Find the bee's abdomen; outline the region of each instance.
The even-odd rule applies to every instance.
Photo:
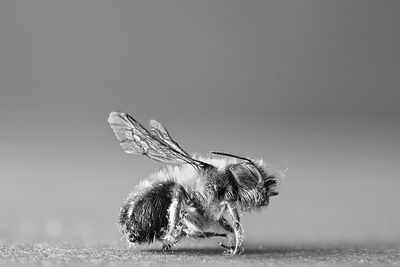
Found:
[[[136,195],[134,199],[129,200],[122,206],[119,220],[121,224],[123,232],[127,235],[130,242],[140,243],[151,242],[162,237],[164,230],[166,230],[168,223],[167,213],[171,202],[173,188],[177,186],[175,182],[161,182],[143,192]]]

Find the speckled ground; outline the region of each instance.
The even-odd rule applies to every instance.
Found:
[[[0,265],[5,266],[93,266],[135,266],[139,265],[154,266],[176,265],[181,266],[207,266],[211,265],[218,266],[288,266],[311,266],[320,265],[328,266],[332,265],[345,266],[383,266],[396,265],[400,266],[400,246],[368,246],[302,247],[272,247],[256,246],[252,248],[247,248],[243,254],[234,256],[223,255],[219,248],[212,248],[180,247],[172,253],[165,253],[155,248],[133,249],[112,247],[108,245],[104,246],[84,246],[37,244],[0,244]]]

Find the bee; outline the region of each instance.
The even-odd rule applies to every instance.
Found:
[[[226,253],[233,254],[241,253],[244,240],[242,226],[240,222],[240,211],[247,211],[256,210],[268,205],[271,196],[279,195],[276,191],[277,175],[267,170],[262,160],[257,160],[222,152],[211,152],[211,156],[205,157],[191,156],[173,139],[167,129],[159,122],[151,119],[149,131],[131,116],[123,112],[111,112],[108,121],[123,150],[129,154],[142,154],[167,166],[152,174],[135,187],[126,200],[120,210],[119,221],[122,233],[126,238],[128,242],[137,244],[150,243],[157,240],[162,242],[162,250],[167,251],[173,249],[174,245],[184,237],[200,238],[219,237],[228,238],[228,244],[219,243],[224,249]]]

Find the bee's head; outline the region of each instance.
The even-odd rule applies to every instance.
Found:
[[[274,196],[280,194],[276,191],[277,181],[277,176],[270,171],[268,171],[264,164],[261,160],[257,160],[259,161],[253,161],[249,164],[246,166],[251,169],[253,168],[255,169],[254,173],[258,174],[258,187],[261,192],[262,195],[266,197],[266,201],[263,205],[267,205],[269,201],[269,197]]]
[[[244,209],[255,207],[267,206],[269,203],[269,198],[279,194],[275,191],[277,183],[277,176],[268,171],[262,161],[258,160],[255,161],[250,159],[225,153],[216,152],[216,154],[238,158],[240,161],[229,166],[229,169],[237,185],[238,200]]]

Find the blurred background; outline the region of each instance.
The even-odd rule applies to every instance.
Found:
[[[400,119],[400,3],[396,1],[281,1],[144,1],[0,1],[0,241],[49,242],[110,242],[120,246],[117,218],[120,205],[137,182],[163,166],[147,158],[123,153],[107,122],[109,111],[124,110],[146,125],[150,119],[160,120],[187,151],[205,154],[214,149],[263,159],[278,172],[289,168],[279,185],[280,195],[272,199],[271,204],[264,212],[244,215],[243,222],[248,242],[268,244],[364,242],[400,243],[400,214],[399,209]]]

